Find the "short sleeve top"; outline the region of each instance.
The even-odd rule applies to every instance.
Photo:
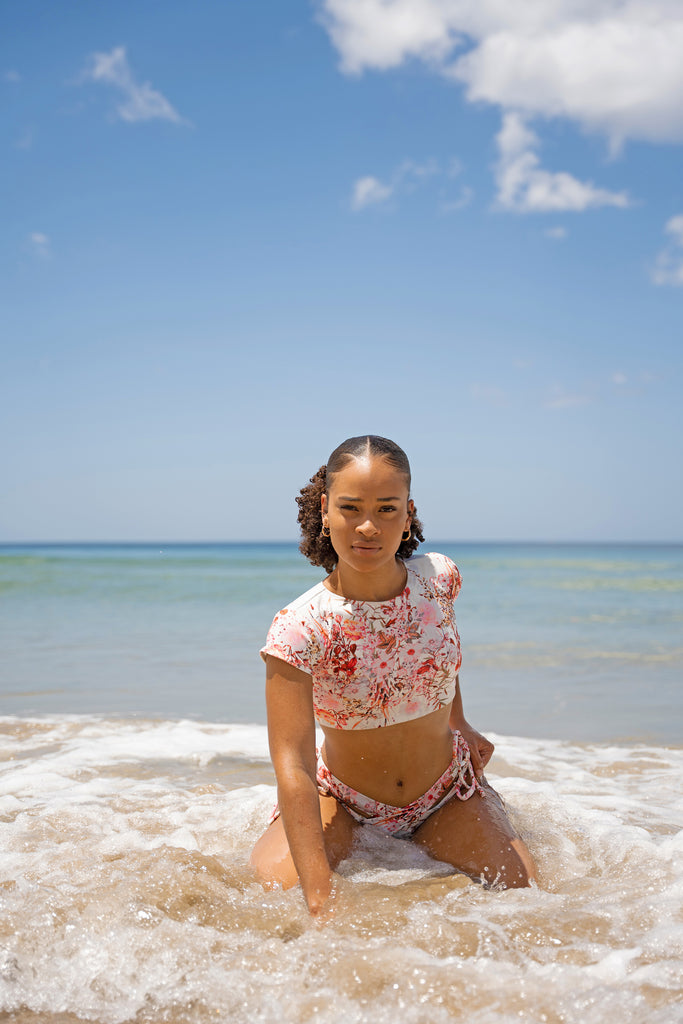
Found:
[[[452,605],[462,586],[459,569],[446,555],[431,553],[406,560],[407,580],[403,593],[385,602],[352,601],[332,593],[321,582],[276,614],[260,654],[279,658],[312,676],[314,713],[319,725],[341,729],[367,729],[392,725],[422,717],[452,702],[461,661],[460,642]]]

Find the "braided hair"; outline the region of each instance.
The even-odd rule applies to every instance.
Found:
[[[332,477],[347,465],[351,459],[373,456],[384,458],[392,467],[406,475],[410,490],[411,474],[408,458],[400,447],[388,439],[374,435],[363,435],[347,439],[332,452],[326,465],[321,466],[295,499],[299,507],[298,518],[302,535],[299,549],[312,564],[321,566],[329,573],[334,569],[338,559],[330,538],[322,535],[321,496],[327,493]],[[424,539],[421,521],[417,518],[416,509],[411,518],[411,532],[408,540],[402,540],[396,555],[403,560],[409,558]]]

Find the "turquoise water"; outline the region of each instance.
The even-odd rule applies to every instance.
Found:
[[[5,714],[88,713],[188,718],[239,723],[263,723],[263,668],[257,653],[274,612],[319,579],[322,571],[306,564],[293,543],[190,545],[36,545],[0,547],[0,701]],[[514,735],[565,739],[579,742],[644,741],[680,744],[683,731],[683,546],[433,544],[426,548],[445,551],[460,565],[464,583],[456,608],[463,646],[462,680],[467,714],[481,728]]]

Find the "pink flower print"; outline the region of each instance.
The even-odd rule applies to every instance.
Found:
[[[367,631],[366,625],[362,619],[357,619],[349,617],[340,624],[345,637],[351,640],[358,640],[363,639]]]
[[[425,604],[420,611],[420,617],[421,623],[425,626],[438,624],[440,617],[440,610],[438,604],[433,604]]]

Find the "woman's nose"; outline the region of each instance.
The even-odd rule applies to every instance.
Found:
[[[376,534],[379,532],[372,520],[368,519],[357,527],[358,532],[366,536],[371,536]]]

